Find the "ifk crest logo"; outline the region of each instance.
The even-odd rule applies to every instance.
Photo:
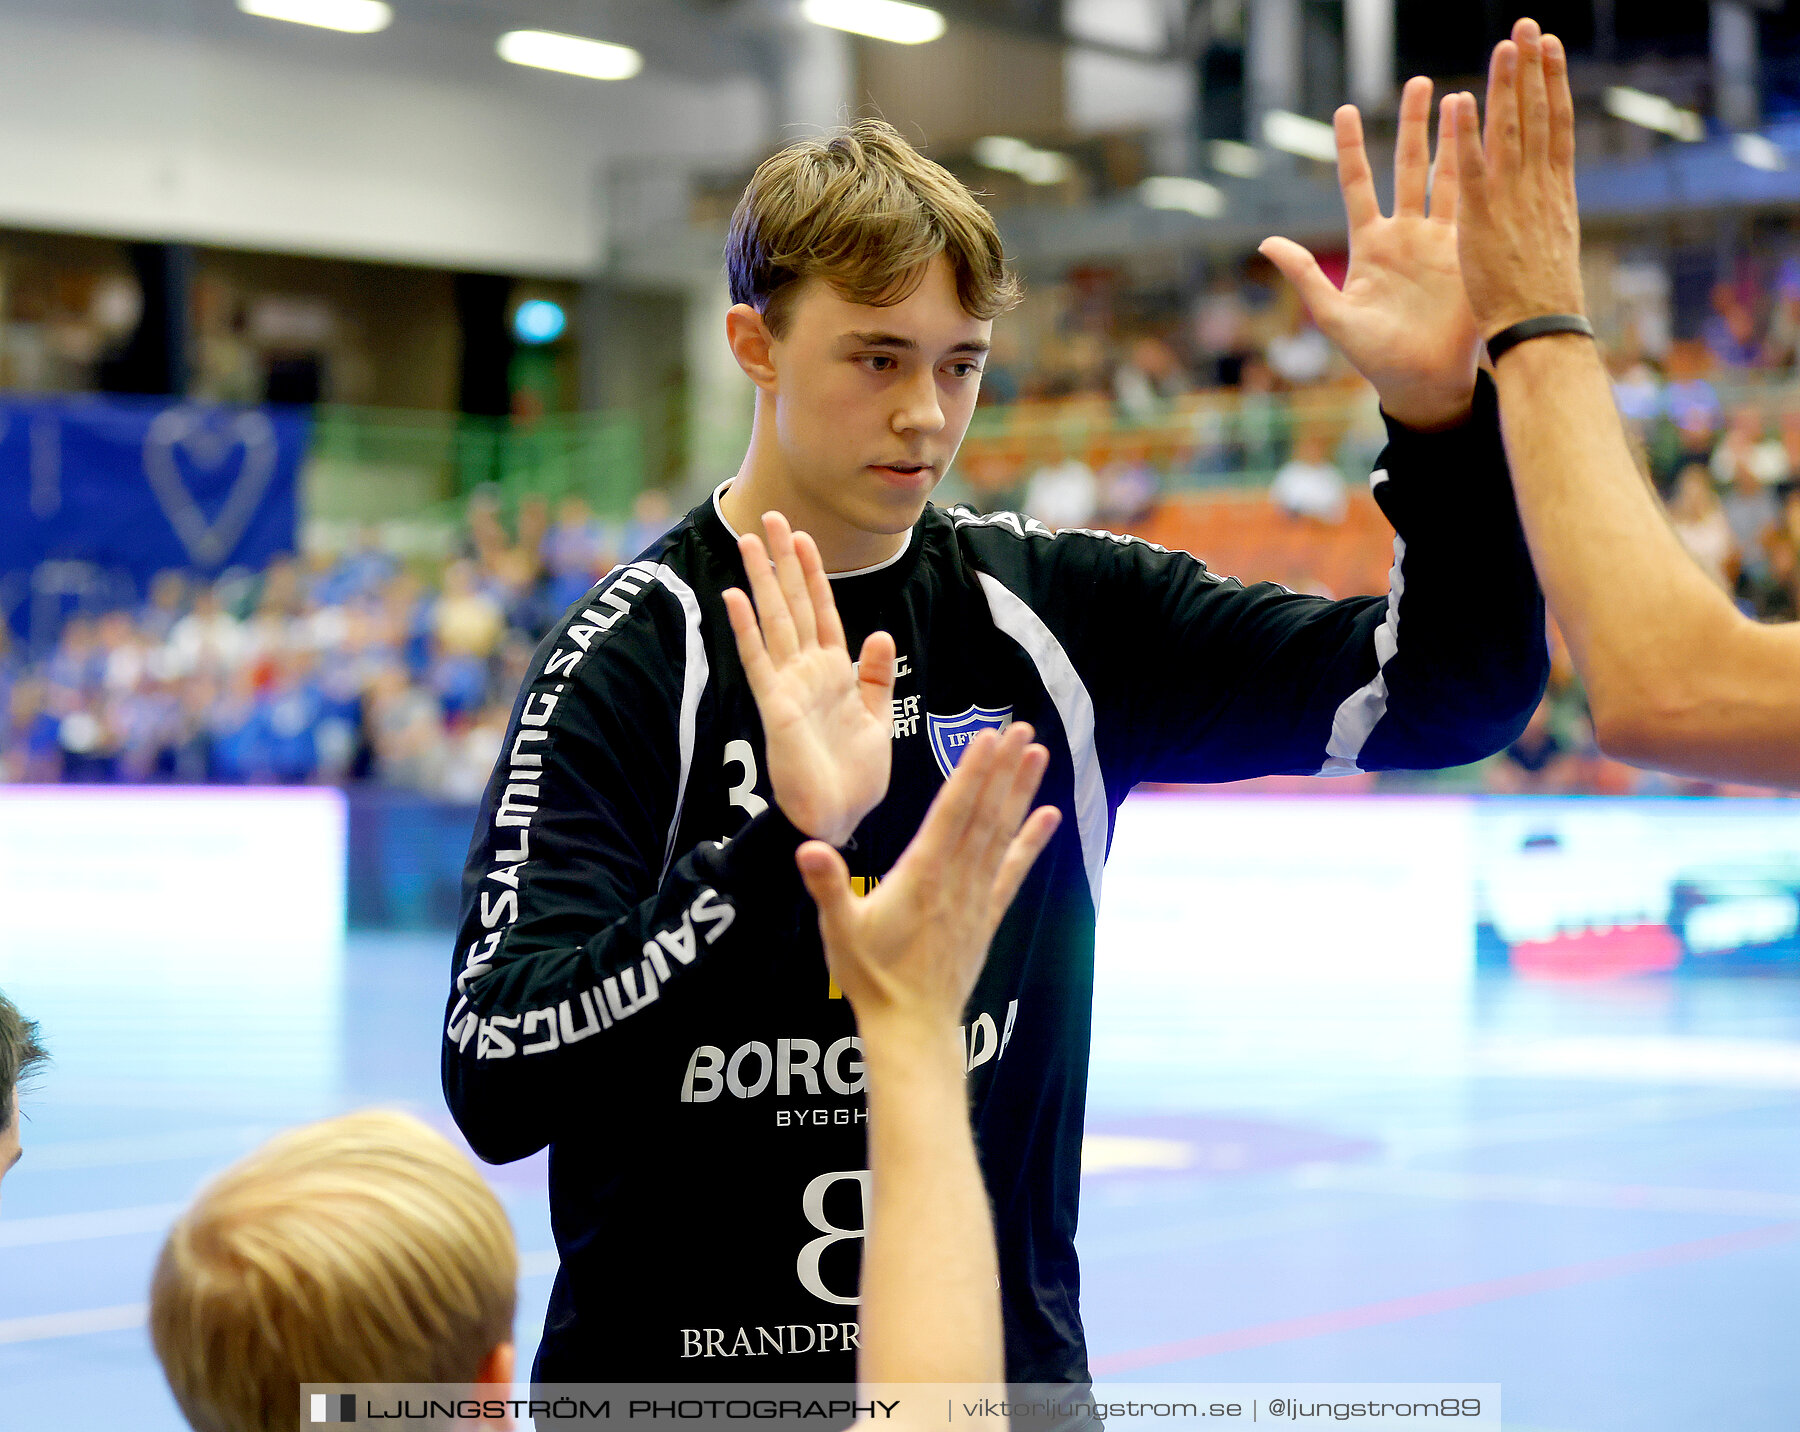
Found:
[[[927,724],[932,751],[946,780],[959,762],[969,743],[983,730],[1003,730],[1013,721],[1012,708],[986,708],[972,705],[957,715],[943,716],[927,711]]]

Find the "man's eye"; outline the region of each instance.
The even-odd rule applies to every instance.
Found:
[[[951,365],[951,372],[953,377],[961,379],[979,375],[981,369],[979,365],[972,362],[962,362]]]
[[[891,355],[876,354],[874,355],[865,355],[861,361],[870,366],[872,371],[881,372],[890,371],[892,367],[896,366],[896,361]]]

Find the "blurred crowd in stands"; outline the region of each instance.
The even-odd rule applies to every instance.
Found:
[[[619,560],[642,549],[668,526],[667,503],[650,494],[627,524],[603,524],[574,496],[554,511],[542,499],[522,501],[510,526],[493,496],[479,493],[469,504],[461,552],[423,569],[382,550],[373,533],[344,553],[278,561],[259,572],[229,572],[210,584],[173,570],[158,575],[140,607],[69,617],[53,650],[35,660],[12,644],[0,645],[0,781],[282,783],[371,781],[462,801],[478,800],[499,750],[511,706],[538,639],[566,608]]]
[[[27,654],[0,632],[0,781],[375,782],[467,802],[480,796],[536,642],[567,606],[615,563],[636,554],[666,527],[673,513],[663,493],[647,492],[630,522],[601,522],[580,499],[523,499],[512,512],[487,490],[470,499],[458,553],[444,561],[399,560],[371,534],[343,549],[206,581],[163,572],[138,608],[71,616],[52,651]],[[1105,526],[1192,549],[1219,570],[1333,597],[1384,589],[1391,536],[1362,485],[1384,435],[1373,397],[1279,286],[1252,275],[1213,285],[1175,327],[1063,326],[1023,366],[1021,342],[1000,329],[978,417],[943,498],[1027,512],[1053,527]],[[1698,336],[1644,344],[1631,329],[1611,353],[1617,396],[1644,468],[1695,560],[1756,620],[1800,617],[1800,262],[1786,263],[1760,288],[1720,284]],[[1579,687],[1565,656],[1537,718],[1510,751],[1463,778],[1463,787],[1522,792],[1711,790],[1626,769],[1598,754]],[[1064,296],[1079,317],[1080,288]]]

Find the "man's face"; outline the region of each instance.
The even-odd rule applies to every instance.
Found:
[[[943,477],[963,437],[975,405],[993,323],[970,317],[959,302],[952,268],[941,255],[932,261],[921,284],[905,301],[883,308],[849,302],[822,280],[807,280],[790,307],[785,335],[771,344],[777,440],[788,479],[804,503],[863,533],[899,534],[916,522],[931,491]]]
[[[20,1113],[17,1087],[10,1094],[10,1115],[4,1131],[0,1131],[0,1181],[5,1175],[21,1158]]]

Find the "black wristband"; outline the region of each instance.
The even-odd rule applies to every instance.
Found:
[[[1487,340],[1486,346],[1490,363],[1496,365],[1500,357],[1519,344],[1537,337],[1555,334],[1579,334],[1593,339],[1596,335],[1592,325],[1584,316],[1571,314],[1550,314],[1522,321],[1505,328]]]

